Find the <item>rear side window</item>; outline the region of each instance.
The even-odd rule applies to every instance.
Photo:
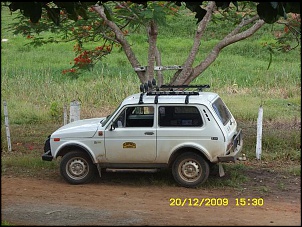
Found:
[[[221,99],[222,98],[218,98],[212,105],[216,113],[220,119],[224,126],[231,118],[231,114],[230,113]]]
[[[197,127],[202,126],[203,122],[199,111],[195,106],[159,106],[158,112],[159,120],[159,126],[176,127]]]

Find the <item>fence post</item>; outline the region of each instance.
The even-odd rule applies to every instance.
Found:
[[[71,122],[75,121],[80,120],[80,102],[79,102],[75,100],[71,102],[70,105],[70,122]]]
[[[263,110],[262,105],[261,105],[258,112],[257,125],[257,137],[256,152],[256,156],[257,160],[260,160],[261,159],[262,147],[262,124],[263,114]]]
[[[5,122],[6,132],[8,147],[8,151],[11,151],[12,150],[11,145],[10,133],[9,126],[8,114],[7,105],[6,101],[4,99],[4,110]]]

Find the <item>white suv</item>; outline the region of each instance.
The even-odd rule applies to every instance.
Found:
[[[236,162],[243,146],[242,131],[237,128],[236,120],[218,94],[211,92],[203,92],[204,87],[209,89],[209,85],[167,86],[156,87],[154,81],[141,85],[141,92],[129,96],[120,104],[114,112],[106,117],[80,120],[65,125],[51,134],[45,142],[42,160],[49,161],[61,157],[60,172],[64,179],[71,184],[81,184],[90,181],[95,175],[96,170],[101,177],[101,169],[157,169],[170,168],[176,182],[180,185],[186,187],[195,187],[205,182],[209,175],[211,164],[219,164],[219,173],[223,176],[222,162]]]

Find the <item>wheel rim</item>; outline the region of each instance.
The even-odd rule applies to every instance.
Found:
[[[78,157],[73,159],[72,159],[67,163],[66,168],[66,172],[69,177],[75,180],[83,179],[89,172],[89,168],[88,163],[83,159]]]
[[[202,173],[202,171],[198,162],[194,161],[196,160],[186,159],[188,160],[183,160],[180,164],[178,169],[179,175],[184,181],[190,182],[194,182],[200,178]]]

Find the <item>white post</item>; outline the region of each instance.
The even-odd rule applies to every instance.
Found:
[[[63,111],[63,124],[66,125],[67,123],[67,108],[66,104],[64,104]]]
[[[74,102],[73,100],[70,104],[70,122],[71,122],[75,121],[80,120],[80,102],[74,100]]]
[[[2,102],[4,103],[4,109],[5,123],[6,131],[7,139],[8,147],[8,151],[11,151],[12,150],[11,145],[10,133],[9,126],[8,114],[7,105],[6,101]]]
[[[257,125],[257,137],[256,152],[256,156],[257,160],[260,160],[261,159],[262,147],[262,124],[263,114],[263,110],[262,105],[261,105],[258,112]]]

